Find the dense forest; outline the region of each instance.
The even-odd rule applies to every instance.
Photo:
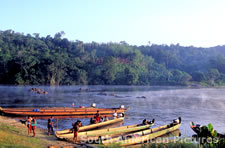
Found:
[[[151,44],[140,46],[136,46],[130,45],[124,41],[117,43],[99,43],[93,42],[89,43],[85,43],[79,40],[73,41],[63,38],[64,32],[56,33],[54,37],[49,36],[42,37],[37,33],[24,35],[23,33],[18,33],[10,30],[0,31],[0,84],[36,85],[123,85],[215,85],[225,85],[225,46],[219,46],[208,48],[197,48],[192,46],[184,47],[178,44],[174,45],[161,45]]]

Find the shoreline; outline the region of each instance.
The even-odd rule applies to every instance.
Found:
[[[15,135],[20,137],[24,137],[25,138],[29,140],[27,141],[38,140],[42,145],[39,147],[57,148],[71,148],[82,147],[87,148],[85,147],[90,147],[92,146],[84,145],[74,144],[66,141],[58,140],[56,136],[52,135],[48,136],[48,131],[43,129],[39,127],[36,127],[36,132],[35,137],[32,137],[33,133],[32,132],[29,136],[28,134],[28,130],[25,124],[23,124],[17,120],[10,117],[0,115],[0,124],[2,124],[8,126],[5,132],[14,132]],[[9,128],[12,127],[18,131],[15,132]],[[2,144],[0,140],[0,145]],[[1,129],[0,132],[1,134]],[[12,144],[11,146],[13,146]]]

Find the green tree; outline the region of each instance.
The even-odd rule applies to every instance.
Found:
[[[219,71],[216,69],[209,69],[207,73],[207,77],[210,83],[213,84],[215,83],[215,81],[220,75]]]

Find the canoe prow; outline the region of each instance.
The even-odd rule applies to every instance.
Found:
[[[193,121],[192,122],[191,120],[190,125],[191,128],[195,125]]]

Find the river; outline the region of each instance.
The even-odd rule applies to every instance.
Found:
[[[190,120],[196,123],[205,124],[212,123],[215,129],[219,132],[224,133],[225,131],[225,88],[221,87],[217,88],[198,88],[176,87],[148,86],[54,86],[0,86],[0,107],[26,107],[30,106],[41,107],[51,107],[56,106],[71,107],[73,102],[76,107],[83,106],[87,107],[94,103],[100,108],[109,108],[123,106],[131,108],[126,113],[126,117],[124,125],[127,125],[141,123],[144,118],[150,120],[155,119],[155,126],[163,125],[169,123],[178,117],[182,117],[182,124],[180,128],[181,134],[184,136],[190,136],[195,133],[189,127]],[[70,128],[72,123],[78,119],[71,118],[63,119],[58,120],[58,130]],[[36,94],[30,91],[31,87],[41,88],[49,92],[45,95]],[[47,121],[39,118],[38,125],[42,128],[47,129]],[[80,119],[84,125],[89,123],[89,119]],[[83,91],[79,91],[81,87]]]

